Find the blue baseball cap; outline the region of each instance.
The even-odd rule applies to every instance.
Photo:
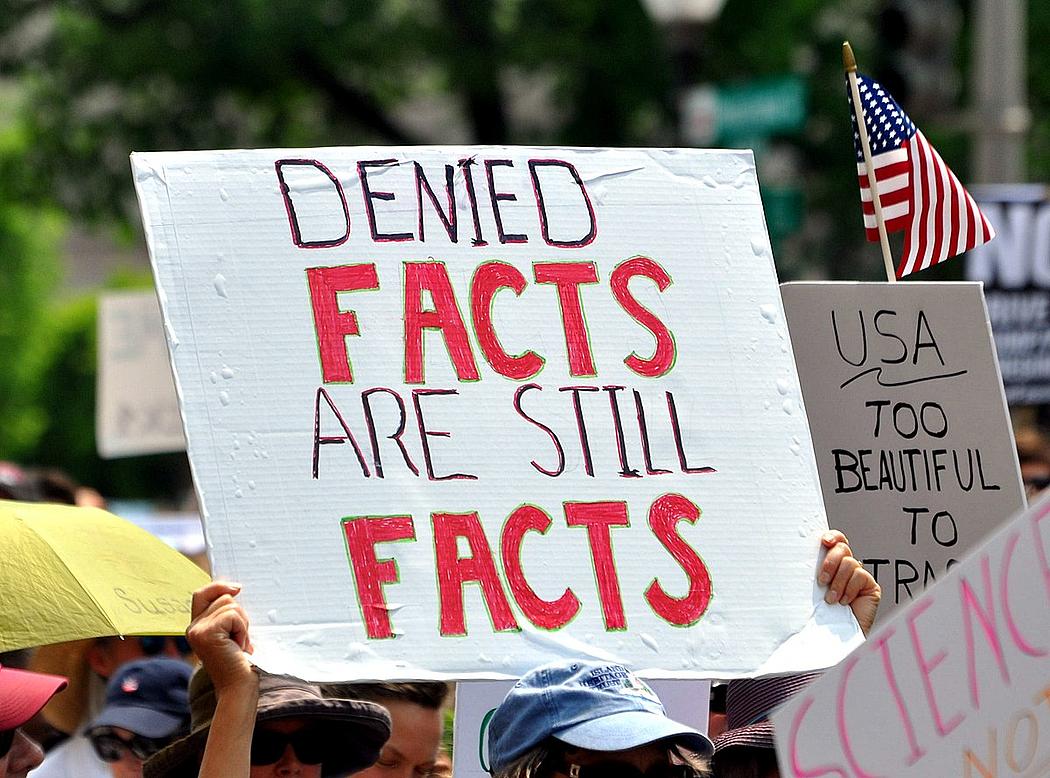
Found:
[[[662,740],[671,739],[702,755],[713,754],[713,743],[697,730],[668,718],[661,702],[651,688],[622,665],[581,659],[553,663],[531,670],[514,686],[494,713],[489,723],[489,763],[492,773],[502,769],[550,737],[577,748],[601,752],[626,750]]]
[[[110,679],[106,688],[105,706],[99,715],[87,726],[89,732],[105,727],[118,727],[147,738],[155,739],[166,738],[180,733],[189,726],[190,712],[188,697],[188,687],[192,669],[186,662],[170,658],[151,658],[129,662],[121,666]]]

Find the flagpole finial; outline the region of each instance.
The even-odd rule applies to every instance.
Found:
[[[857,68],[856,61],[851,47],[849,41],[844,41],[842,47],[843,64],[846,72],[856,72]]]

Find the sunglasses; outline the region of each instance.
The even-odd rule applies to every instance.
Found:
[[[7,730],[0,731],[0,759],[6,757],[12,746],[16,732],[16,728]]]
[[[699,773],[692,767],[687,765],[659,764],[653,766],[644,771],[637,767],[628,763],[612,761],[605,761],[588,765],[569,764],[560,770],[572,778],[699,778]]]
[[[134,735],[129,739],[122,738],[113,732],[100,732],[90,736],[92,745],[96,753],[101,760],[108,763],[120,762],[128,752],[141,761],[146,760],[170,743],[172,738],[156,739],[147,738],[139,735]]]
[[[250,760],[251,764],[257,766],[274,764],[281,759],[287,746],[291,746],[297,760],[302,764],[311,765],[321,764],[330,746],[330,738],[321,730],[307,728],[287,734],[270,730],[255,730],[252,740]]]
[[[169,644],[173,644],[180,656],[185,656],[191,653],[191,648],[187,639],[183,636],[145,636],[137,638],[141,649],[146,657],[153,657],[165,652]]]

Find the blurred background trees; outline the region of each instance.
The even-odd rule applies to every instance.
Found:
[[[755,146],[780,277],[878,279],[883,271],[878,252],[863,241],[840,56],[841,40],[851,39],[863,69],[889,78],[894,67],[885,14],[907,4],[897,0],[724,0],[707,20],[656,21],[651,0],[126,0],[0,0],[0,332],[0,459],[61,465],[110,494],[130,495],[176,487],[177,457],[150,457],[103,463],[93,453],[94,362],[94,293],[98,284],[149,285],[128,159],[131,150],[386,144],[502,143],[613,146],[686,144],[693,114],[686,97],[702,84],[723,100],[783,87],[800,90],[801,120],[763,133],[710,136],[712,144]],[[971,19],[965,0],[941,0],[957,20],[944,63],[958,84],[943,102],[904,105],[965,182],[968,170],[967,70]],[[1031,132],[1030,177],[1042,181],[1050,172],[1050,53],[1033,44],[1028,87],[1036,118]],[[131,259],[131,271],[72,283],[83,260],[69,253],[69,236],[86,232]],[[1029,12],[1032,41],[1050,27],[1050,6],[1034,2]],[[926,280],[959,276],[950,262],[923,275]]]

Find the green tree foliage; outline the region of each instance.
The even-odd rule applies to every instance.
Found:
[[[50,296],[52,287],[58,275],[58,250],[63,221],[55,213],[39,211],[13,203],[0,201],[0,342],[0,353],[3,357],[0,375],[0,458],[17,458],[35,445],[47,423],[47,414],[39,400],[44,390],[43,373],[50,361],[52,343],[49,334]]]
[[[40,467],[56,467],[68,472],[78,481],[94,486],[107,495],[128,498],[144,498],[174,497],[189,484],[184,455],[160,455],[103,461],[95,451],[95,391],[97,355],[97,297],[89,293],[48,305],[48,322],[45,328],[47,344],[47,360],[38,377],[40,392],[34,397],[36,416],[42,422],[32,447],[24,452],[22,461]],[[145,279],[134,277],[120,277],[110,285],[117,287],[141,287]]]
[[[647,118],[668,111],[668,77],[658,35],[637,0],[609,3],[592,0],[251,0],[60,0],[50,3],[4,0],[0,2],[0,68],[21,75],[29,93],[24,119],[35,140],[24,161],[63,205],[78,215],[131,217],[128,150],[445,142],[442,124],[411,130],[395,118],[396,109],[420,97],[440,98],[459,109],[473,143],[541,141],[619,145],[643,141]],[[508,118],[507,80],[515,75],[545,78],[553,87],[556,134],[517,131]]]
[[[1028,87],[1030,107],[1033,118],[1031,130],[1028,162],[1029,166],[1028,180],[1038,182],[1050,181],[1050,49],[1045,44],[1044,32],[1050,30],[1050,4],[1030,1],[1027,5],[1028,18]]]
[[[127,155],[131,150],[447,142],[444,118],[452,115],[467,130],[462,139],[480,143],[534,142],[619,145],[643,142],[654,123],[670,124],[669,82],[657,32],[637,1],[607,4],[591,0],[239,0],[217,3],[200,0],[0,0],[0,76],[17,77],[22,98],[19,112],[6,123],[23,140],[16,153],[0,156],[0,198],[47,207],[56,205],[75,218],[134,225],[138,222]],[[63,467],[79,479],[121,496],[161,493],[184,473],[170,456],[102,462],[94,455],[95,309],[91,298],[53,300],[60,234],[51,212],[0,204],[1,291],[16,304],[0,309],[0,346],[6,347],[0,378],[0,457]],[[514,119],[508,95],[537,82],[550,92],[543,116]],[[444,104],[431,121],[404,121],[405,109],[421,99]]]
[[[796,158],[809,216],[801,233],[778,252],[783,274],[876,279],[882,273],[878,252],[863,245],[840,57],[840,41],[850,37],[869,72],[875,67],[879,48],[873,24],[880,0],[783,0],[773,5],[755,0],[729,0],[711,24],[668,32],[652,22],[641,0],[234,0],[218,3],[195,0],[0,0],[0,68],[20,75],[30,95],[23,118],[34,139],[25,161],[34,176],[23,182],[30,192],[35,182],[76,215],[137,221],[127,163],[128,150],[450,142],[592,145],[667,145],[676,141],[676,88],[692,83],[722,83],[789,73],[801,74],[809,83],[809,120],[803,136],[780,139]],[[532,87],[547,94],[528,116],[519,97]],[[935,126],[925,129],[932,140],[954,143],[962,133],[938,133]]]
[[[805,76],[808,87],[806,127],[801,135],[785,139],[797,155],[800,183],[806,195],[807,222],[800,234],[778,248],[777,264],[782,277],[814,275],[825,278],[862,280],[886,278],[877,248],[867,249],[863,244],[863,230],[848,107],[841,55],[842,40],[851,39],[859,55],[865,54],[873,35],[871,19],[876,3],[863,0],[795,0],[777,5],[776,12],[765,12],[759,3],[729,1],[707,32],[704,62],[705,77],[719,84],[792,72]]]
[[[463,142],[586,145],[667,145],[675,143],[677,87],[797,73],[809,84],[808,120],[802,134],[771,140],[793,154],[807,213],[803,229],[776,248],[781,277],[882,278],[879,249],[864,242],[840,56],[841,40],[852,39],[863,69],[877,71],[878,44],[873,23],[880,0],[727,0],[719,19],[701,27],[659,30],[638,0],[59,0],[0,0],[0,77],[17,78],[24,99],[17,114],[18,153],[0,153],[0,345],[5,357],[0,376],[0,457],[26,453],[71,465],[81,478],[98,480],[127,467],[123,483],[142,484],[158,473],[112,462],[104,472],[86,448],[93,411],[93,315],[85,302],[63,311],[48,296],[56,279],[61,218],[34,206],[59,206],[76,218],[90,218],[134,230],[138,220],[127,156],[131,150]],[[1050,23],[1050,5],[1030,3],[1032,105],[1041,118],[1050,110],[1049,54],[1037,44]],[[912,115],[965,179],[965,137],[958,121]],[[1050,176],[1050,123],[1040,118],[1034,126],[1032,177]],[[948,262],[923,275],[930,281],[959,271]]]

